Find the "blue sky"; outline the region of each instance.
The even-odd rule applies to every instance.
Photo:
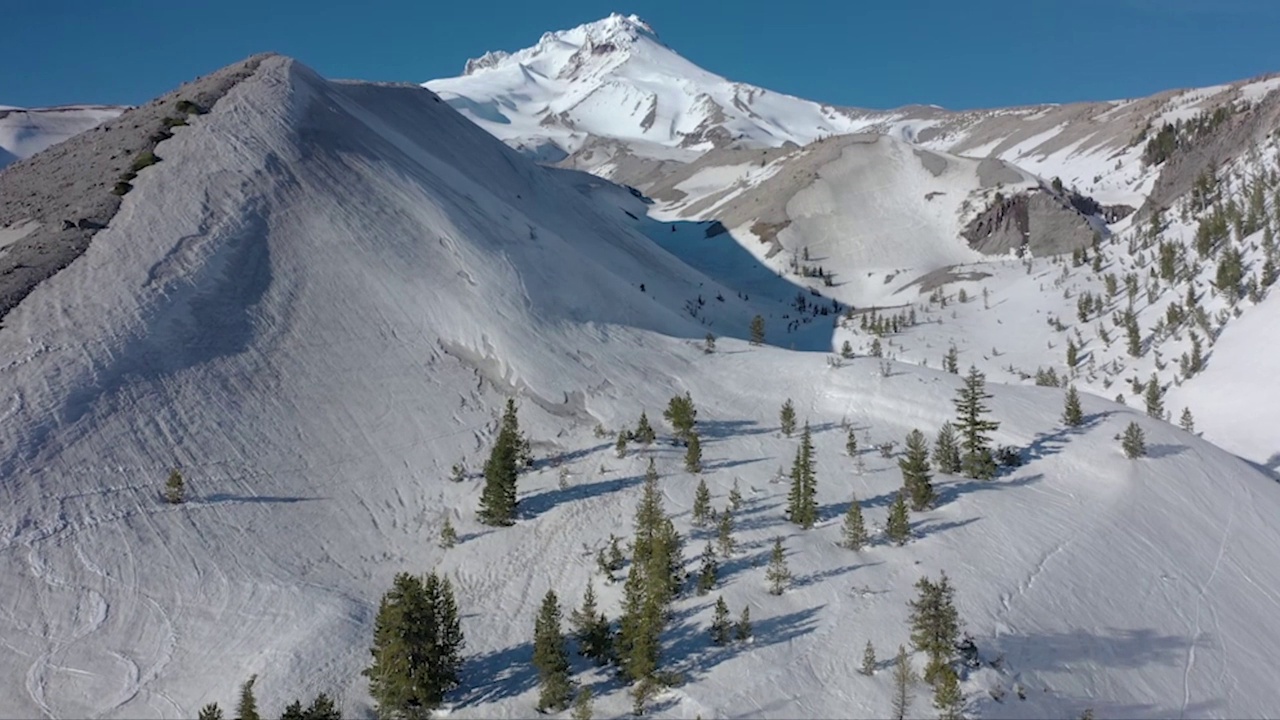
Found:
[[[914,0],[906,2],[776,0],[672,1],[435,2],[430,0],[371,0],[342,3],[310,0],[14,0],[0,11],[5,31],[0,42],[0,104],[38,106],[78,102],[139,103],[192,78],[259,51],[272,50],[295,56],[326,76],[416,82],[459,73],[466,59],[492,49],[514,50],[535,43],[543,31],[569,27],[617,12],[638,14],[653,25],[663,41],[694,62],[723,76],[820,101],[876,108],[928,102],[954,108],[1132,97],[1174,87],[1204,85],[1280,70],[1280,0]]]

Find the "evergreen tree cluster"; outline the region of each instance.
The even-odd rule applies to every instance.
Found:
[[[379,716],[387,718],[422,717],[442,704],[445,694],[458,686],[465,640],[460,625],[460,616],[450,579],[432,571],[423,578],[400,572],[394,579],[392,588],[382,598],[375,621],[374,640],[371,648],[372,664],[362,672],[369,679],[369,691],[377,705]]]
[[[507,526],[514,524],[517,502],[517,483],[519,470],[531,463],[529,441],[520,431],[514,399],[508,399],[498,434],[483,471],[484,481],[478,514],[479,519],[484,525]]]
[[[791,481],[786,510],[786,517],[792,522],[806,529],[811,529],[817,520],[816,482],[811,431],[807,421],[801,433],[800,445],[797,450],[791,473]]]

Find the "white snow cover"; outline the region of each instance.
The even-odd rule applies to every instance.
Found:
[[[892,683],[884,665],[870,678],[855,672],[868,639],[884,661],[907,639],[906,606],[917,578],[946,570],[957,590],[960,614],[988,661],[963,681],[970,713],[992,718],[1129,717],[1265,717],[1280,705],[1273,669],[1280,638],[1280,484],[1210,443],[1120,406],[1086,396],[1086,427],[1063,430],[1059,389],[993,385],[994,441],[1023,447],[1029,463],[990,483],[938,477],[940,507],[913,516],[916,539],[901,548],[878,543],[859,554],[837,548],[840,514],[855,493],[877,533],[901,477],[893,462],[867,451],[863,475],[843,452],[847,419],[865,450],[919,427],[930,434],[949,416],[958,378],[923,368],[862,358],[832,368],[824,353],[749,346],[740,340],[752,313],[766,315],[770,341],[781,345],[781,302],[737,295],[731,265],[712,262],[687,224],[661,247],[628,225],[657,234],[656,220],[624,221],[622,195],[531,164],[419,88],[326,82],[295,62],[276,57],[162,146],[164,161],[142,171],[116,217],[79,260],[34,290],[0,329],[0,489],[7,511],[0,516],[0,716],[190,717],[207,701],[231,706],[237,684],[257,672],[260,707],[273,716],[292,698],[336,692],[349,716],[370,711],[362,679],[377,601],[395,572],[440,569],[456,579],[468,647],[462,687],[450,697],[450,717],[530,717],[536,698],[530,646],[537,603],[549,587],[574,604],[594,572],[594,549],[628,528],[647,458],[654,457],[692,565],[706,533],[688,525],[695,478],[681,470],[680,450],[661,443],[620,460],[590,429],[630,427],[643,408],[656,423],[668,397],[688,390],[698,405],[707,479],[719,508],[736,478],[747,500],[737,522],[742,553],[723,562],[721,591],[732,609],[750,606],[756,634],[752,645],[714,649],[706,639],[713,598],[680,599],[663,652],[688,681],[656,699],[661,717],[885,717]],[[505,392],[516,391],[541,465],[521,478],[521,519],[513,528],[489,529],[475,523],[479,467]],[[786,485],[771,483],[796,447],[776,431],[777,407],[789,396],[815,432],[821,525],[803,533],[781,519]],[[767,594],[759,561],[776,535],[784,536],[796,582],[782,597]],[[599,716],[621,716],[631,706],[624,687],[574,658],[579,680],[596,686]],[[1113,438],[1132,419],[1146,429],[1151,457],[1127,461]],[[162,505],[157,492],[173,466],[183,468],[192,494],[186,505]],[[434,541],[447,514],[464,540],[446,553]],[[606,612],[616,617],[621,589],[596,579]],[[465,458],[471,477],[448,482],[448,466]],[[715,354],[700,348],[708,328],[721,337]],[[914,712],[929,713],[926,691],[916,688]],[[570,471],[562,490],[555,465]]]
[[[127,108],[116,106],[85,105],[27,109],[0,105],[0,167],[19,159],[31,156],[50,146],[117,116]]]

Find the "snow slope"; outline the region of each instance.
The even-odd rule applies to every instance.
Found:
[[[0,168],[18,159],[27,157],[120,114],[125,108],[117,106],[85,105],[75,105],[47,108],[23,108],[0,106]]]
[[[338,694],[348,715],[369,712],[362,678],[377,600],[396,572],[440,568],[456,579],[468,643],[463,685],[451,698],[452,717],[528,717],[536,699],[530,644],[536,603],[550,586],[575,602],[594,570],[594,550],[628,526],[647,456],[654,457],[693,566],[705,532],[688,526],[694,483],[664,442],[621,459],[591,429],[629,427],[644,408],[656,422],[668,396],[688,390],[698,405],[707,477],[719,507],[736,478],[747,500],[737,522],[742,553],[724,562],[722,591],[734,610],[750,605],[757,635],[752,645],[718,649],[706,642],[711,598],[681,598],[663,650],[687,683],[658,697],[658,715],[682,717],[884,717],[892,684],[884,664],[873,678],[856,674],[864,641],[873,640],[883,662],[906,637],[906,602],[918,577],[945,569],[957,588],[960,613],[988,662],[963,682],[971,712],[987,717],[1066,717],[1091,706],[1100,717],[1266,717],[1280,702],[1272,671],[1280,629],[1272,620],[1280,604],[1280,485],[1212,444],[1114,404],[1086,398],[1087,425],[1071,433],[1059,426],[1060,390],[994,386],[995,441],[1020,446],[1029,464],[988,483],[939,477],[940,507],[914,516],[915,540],[900,549],[879,542],[859,555],[837,548],[838,519],[853,492],[878,530],[901,475],[871,448],[918,427],[931,434],[951,413],[955,376],[864,358],[834,368],[823,353],[749,346],[738,337],[752,313],[781,313],[783,292],[739,293],[739,275],[773,289],[741,254],[728,264],[698,253],[695,223],[677,224],[665,246],[648,239],[668,224],[638,215],[622,190],[577,174],[542,169],[495,141],[424,89],[325,81],[292,60],[274,57],[169,141],[83,257],[29,294],[1,329],[0,492],[9,511],[0,516],[0,716],[190,717],[206,701],[230,706],[237,684],[254,672],[265,713],[320,690]],[[497,531],[475,523],[479,467],[505,396],[516,393],[540,463],[521,479],[521,522]],[[821,526],[801,533],[781,519],[786,483],[772,483],[796,445],[776,432],[776,408],[789,396],[815,429]],[[775,535],[785,536],[796,583],[780,598],[766,593],[760,561]],[[596,686],[600,716],[619,716],[631,706],[623,687],[578,663],[579,678]],[[1112,438],[1131,419],[1146,428],[1152,457],[1127,461]],[[190,503],[164,506],[157,492],[174,465],[189,478]],[[845,421],[857,429],[865,471],[843,454]],[[434,541],[447,513],[464,541],[446,553]],[[620,588],[602,586],[606,611],[616,616]],[[473,471],[461,484],[445,478],[459,459]],[[715,354],[701,350],[708,326],[721,338]],[[787,343],[771,318],[769,341]]]

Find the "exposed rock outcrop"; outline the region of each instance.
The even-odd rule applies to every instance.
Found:
[[[1028,252],[1037,256],[1065,253],[1091,245],[1096,231],[1085,214],[1060,198],[1041,189],[1000,198],[968,224],[962,233],[972,248],[986,254],[1005,254],[1012,250],[1020,254]]]
[[[252,75],[265,55],[258,55],[188,83],[160,97],[0,171],[0,228],[38,225],[0,250],[0,318],[4,317],[41,282],[58,272],[84,253],[96,233],[107,226],[121,205],[121,198],[130,188],[127,178],[146,165],[163,160],[163,149],[157,147],[194,114],[207,111],[239,81]]]

